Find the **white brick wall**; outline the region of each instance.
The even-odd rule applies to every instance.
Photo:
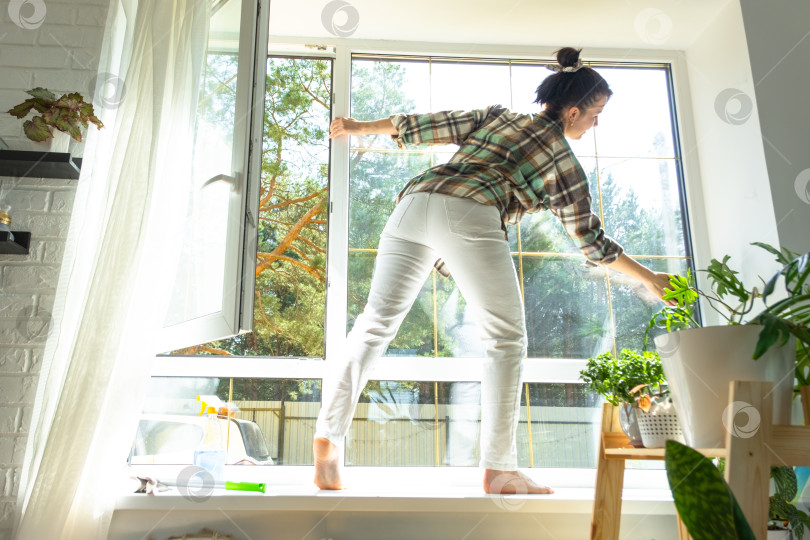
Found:
[[[32,239],[29,255],[0,255],[0,540],[10,539],[12,523],[33,404],[59,271],[77,182],[59,179],[20,179],[0,177],[3,192],[13,186],[8,199],[12,207],[12,230],[31,231]],[[97,67],[108,0],[29,0],[23,3],[19,18],[8,0],[0,4],[0,135],[12,149],[43,149],[23,137],[22,122],[4,112],[29,97],[23,91],[40,85],[58,94],[76,90],[88,98]],[[34,19],[37,9],[43,9],[44,17],[40,22]]]

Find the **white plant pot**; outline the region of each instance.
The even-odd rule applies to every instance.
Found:
[[[683,444],[684,442],[683,434],[674,405],[670,399],[666,401],[652,406],[648,412],[639,409],[637,413],[640,433],[643,444],[645,448],[662,448],[666,446],[666,441],[670,440],[674,440]]]
[[[792,339],[782,347],[772,347],[758,361],[751,358],[762,327],[754,325],[736,326],[718,326],[683,330],[657,336],[655,341],[687,445],[696,448],[718,448],[724,446],[726,431],[723,420],[724,412],[729,405],[729,383],[734,380],[749,381],[768,381],[774,383],[772,422],[779,424],[791,424],[791,403],[794,381],[795,343]],[[736,415],[728,426],[744,436],[758,425],[757,411],[748,410],[742,405],[735,409]]]
[[[56,153],[58,152],[63,153],[69,152],[72,139],[69,134],[55,129],[53,129],[53,137],[52,137],[49,151]]]

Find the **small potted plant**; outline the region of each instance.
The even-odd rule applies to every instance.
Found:
[[[636,401],[632,392],[640,387],[646,387],[651,391],[659,391],[664,379],[664,374],[658,354],[650,351],[639,352],[628,349],[622,349],[617,358],[610,351],[588,359],[586,366],[580,373],[580,377],[591,389],[604,397],[607,401],[615,406],[620,406],[620,423],[632,446],[642,446],[642,440],[638,425]]]
[[[663,448],[667,440],[675,440],[683,443],[683,435],[669,391],[668,386],[664,383],[656,385],[643,384],[631,389],[630,393],[633,397],[639,410],[637,416],[642,442],[645,448]]]
[[[10,109],[8,113],[17,118],[21,119],[25,117],[32,111],[39,113],[32,118],[24,122],[23,129],[27,138],[36,142],[42,142],[52,138],[56,133],[61,132],[78,142],[82,142],[82,132],[92,123],[98,128],[102,128],[104,124],[95,116],[92,104],[85,102],[82,95],[74,92],[57,97],[54,93],[44,88],[39,87],[25,92],[32,97]]]
[[[774,255],[782,268],[760,287],[745,286],[729,264],[729,257],[714,259],[706,270],[710,283],[710,290],[695,287],[691,274],[673,276],[664,299],[676,300],[677,305],[664,307],[650,319],[647,331],[661,330],[665,332],[655,338],[656,348],[661,356],[687,443],[693,447],[710,448],[722,446],[724,442],[723,412],[728,405],[728,384],[732,376],[742,380],[768,380],[775,383],[774,410],[774,424],[790,424],[793,377],[784,376],[810,363],[807,354],[810,344],[810,254],[798,255],[785,249],[779,250],[766,244],[754,243]],[[697,298],[705,298],[706,304],[726,319],[726,326],[702,327],[694,314]],[[769,302],[780,280],[784,287],[784,297],[777,301]],[[760,302],[765,307],[759,312],[754,311]],[[796,338],[797,344],[790,342],[791,337]]]

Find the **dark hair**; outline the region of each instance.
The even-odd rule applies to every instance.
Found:
[[[579,61],[580,49],[565,47],[556,51],[558,72],[546,78],[535,91],[537,96],[534,102],[545,106],[545,110],[552,118],[558,119],[564,109],[575,106],[581,109],[592,106],[601,97],[610,97],[613,93],[605,79],[592,68],[583,66],[575,71],[569,72],[562,71],[563,68],[575,67]]]

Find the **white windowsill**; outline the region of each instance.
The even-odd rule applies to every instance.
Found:
[[[592,521],[595,471],[567,469],[523,469],[527,474],[554,487],[556,493],[549,495],[486,495],[481,486],[481,470],[475,467],[401,468],[346,467],[344,477],[349,489],[338,491],[319,491],[312,483],[313,467],[237,467],[239,473],[226,471],[233,481],[267,482],[267,493],[218,491],[205,501],[194,501],[174,489],[155,496],[122,492],[116,501],[109,537],[121,540],[163,539],[199,530],[203,526],[239,538],[251,539],[306,540],[445,540],[453,538],[469,540],[501,540],[507,530],[509,540],[570,540],[588,538]],[[675,510],[662,470],[627,470],[625,477],[621,523],[623,538],[654,538],[658,540],[674,540],[678,538]]]
[[[228,467],[228,476],[235,481],[266,482],[266,493],[215,490],[207,500],[192,500],[173,488],[154,496],[123,492],[116,501],[116,510],[127,511],[172,509],[202,511],[213,509],[252,511],[375,512],[451,512],[592,514],[595,470],[551,469],[522,469],[537,481],[553,486],[556,493],[548,495],[519,495],[498,496],[485,494],[480,484],[482,471],[476,467],[430,468],[404,467],[346,467],[343,476],[348,488],[340,491],[320,491],[312,483],[312,467]],[[629,470],[625,474],[622,514],[674,515],[675,511],[664,470]],[[181,467],[134,467],[128,474],[153,476],[160,479],[175,478]]]
[[[160,510],[170,507],[174,510],[208,511],[212,509],[223,510],[291,512],[296,511],[333,512],[437,512],[571,514],[592,514],[593,489],[561,488],[551,495],[514,495],[500,496],[486,495],[479,489],[440,489],[430,495],[388,491],[383,493],[372,490],[346,490],[339,492],[296,493],[296,487],[269,488],[265,494],[228,492],[222,495],[218,493],[204,501],[193,501],[182,496],[174,489],[153,497],[140,494],[121,495],[116,502],[116,511]],[[675,509],[667,490],[624,490],[622,513],[630,515],[674,515]]]

